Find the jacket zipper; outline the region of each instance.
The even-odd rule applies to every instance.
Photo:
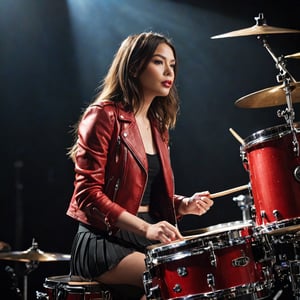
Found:
[[[139,160],[135,154],[135,153],[127,144],[128,150],[129,148],[134,155],[137,160],[142,168],[143,169],[145,170],[146,175],[146,179],[142,194],[140,199],[139,200],[139,205],[137,206],[140,206],[145,192],[148,180],[148,173],[143,166],[142,162]],[[126,152],[125,163],[127,160],[127,154]],[[128,151],[127,149],[126,151]]]
[[[116,196],[119,189],[120,183],[120,178],[118,178],[115,184],[114,188],[113,199],[111,200],[115,201]]]

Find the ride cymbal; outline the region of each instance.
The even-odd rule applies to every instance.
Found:
[[[24,262],[36,261],[40,262],[61,261],[66,261],[70,260],[70,255],[66,254],[56,253],[47,253],[42,251],[38,249],[34,249],[32,247],[25,251],[20,251],[6,252],[0,253],[0,260],[8,260]]]
[[[300,33],[300,30],[291,29],[287,28],[282,28],[270,26],[268,26],[265,19],[264,18],[263,14],[259,14],[259,16],[255,18],[256,22],[254,26],[238,30],[237,30],[222,34],[211,37],[211,39],[215,39],[233,37],[247,36],[254,35],[259,36],[264,35],[275,34],[296,33]]]
[[[278,106],[286,104],[286,96],[284,86],[280,85],[281,86],[276,86],[269,88],[264,89],[250,94],[240,98],[235,103],[236,106],[242,108],[262,108],[267,107]],[[290,83],[291,91],[291,99],[292,103],[300,103],[300,82],[294,82]]]

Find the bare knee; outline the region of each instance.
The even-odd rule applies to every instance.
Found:
[[[143,273],[145,270],[145,254],[138,252],[134,252],[129,255],[125,257],[112,269],[103,274],[96,279],[101,282],[105,284],[125,284],[137,286],[143,288]]]

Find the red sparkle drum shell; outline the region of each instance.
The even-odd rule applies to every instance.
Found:
[[[146,256],[147,276],[145,276],[144,286],[149,299],[187,299],[201,299],[198,297],[205,297],[205,299],[220,299],[223,297],[230,297],[248,294],[256,294],[260,293],[264,295],[269,294],[271,284],[271,280],[265,277],[265,268],[262,263],[255,260],[253,252],[253,242],[257,245],[261,242],[255,241],[250,235],[244,236],[244,232],[249,232],[248,224],[232,225],[223,224],[217,229],[202,234],[185,237],[185,240],[171,243],[166,245],[156,246],[149,248]]]
[[[43,285],[46,291],[48,300],[93,300],[101,300],[105,298],[102,298],[103,291],[101,287],[100,283],[93,281],[83,281],[80,277],[76,276],[67,276],[61,275],[63,276],[59,276],[47,277]]]
[[[253,198],[256,212],[256,221],[257,225],[263,225],[284,220],[288,220],[300,217],[300,190],[299,173],[300,162],[300,158],[293,150],[293,134],[291,128],[287,125],[279,125],[258,131],[245,139],[245,145],[240,149],[246,156],[246,162],[244,165],[249,172]],[[299,124],[295,125],[296,139],[299,143]]]

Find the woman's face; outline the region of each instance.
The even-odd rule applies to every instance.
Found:
[[[173,51],[171,47],[165,43],[160,43],[156,49],[150,61],[143,72],[141,74],[139,78],[142,87],[145,100],[153,100],[154,97],[159,96],[167,96],[174,82],[175,74],[174,72],[176,64]]]

